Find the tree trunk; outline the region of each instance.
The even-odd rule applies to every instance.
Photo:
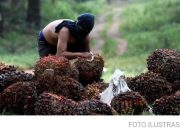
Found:
[[[4,24],[3,20],[4,21],[3,17],[2,6],[0,1],[0,37],[4,36],[3,35],[4,29],[3,22]]]
[[[40,0],[28,0],[28,5],[27,16],[26,21],[27,19],[28,26],[34,26],[39,28],[40,26],[41,21],[40,23],[41,20],[40,15]]]
[[[11,8],[17,7],[18,6],[20,1],[18,0],[11,0]]]
[[[107,0],[107,3],[110,4],[111,4],[111,0]]]

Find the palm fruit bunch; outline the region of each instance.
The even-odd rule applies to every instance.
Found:
[[[98,100],[84,100],[86,101],[79,102],[79,103],[76,109],[76,115],[115,115],[118,113],[115,110],[106,104]]]
[[[6,113],[7,112],[11,112],[15,114],[34,114],[34,104],[37,98],[36,87],[34,83],[32,82],[18,82],[14,84],[13,84],[5,89],[4,90],[1,95],[1,102],[2,106]]]
[[[142,96],[144,96],[148,103],[152,103],[157,99],[165,95],[167,95],[171,94],[172,90],[172,84],[168,82],[165,78],[160,75],[159,74],[148,71],[149,72],[143,73],[141,75],[131,78],[126,78],[128,86],[131,90],[139,92]]]
[[[98,99],[99,98],[99,94],[105,90],[108,86],[108,83],[102,82],[103,81],[99,82],[95,82],[91,84],[88,84],[85,88],[85,94],[87,95],[88,99]]]
[[[0,61],[0,66],[4,65],[5,64]]]
[[[104,61],[102,57],[100,55],[96,54],[94,54],[94,59],[91,61],[86,60],[88,59],[82,58],[78,58],[78,60],[74,62],[74,64],[78,70],[79,72],[79,79],[80,83],[82,83],[85,87],[88,84],[90,84],[94,82],[94,81],[98,82],[100,80],[103,70],[104,65]]]
[[[176,93],[169,96],[164,96],[159,99],[156,100],[152,106],[153,108],[153,113],[157,115],[180,115],[180,91],[177,91]]]
[[[71,63],[71,68],[70,72],[68,76],[76,80],[79,80],[79,72],[77,68],[72,64]]]
[[[74,69],[76,68],[72,68],[70,63],[68,59],[64,57],[49,56],[41,58],[39,61],[38,60],[34,68],[35,69],[35,73],[34,71],[36,77],[40,77],[44,72],[47,69],[53,69],[55,74],[55,75],[64,76],[71,76],[69,77],[73,76],[72,78],[78,79],[78,74],[77,70]]]
[[[142,114],[143,111],[148,108],[148,106],[146,100],[137,92],[131,91],[127,91],[129,92],[124,92],[117,95],[113,98],[111,102],[111,106],[120,114],[133,115],[137,115]]]
[[[180,80],[180,51],[176,50],[164,49],[158,49],[150,55],[147,60],[148,68],[151,72],[152,71],[156,73],[160,73],[163,77],[167,77],[166,78],[169,82],[173,82],[177,80]]]
[[[68,99],[63,96],[58,96],[54,94],[46,92],[42,93],[38,98],[36,103],[35,104],[35,114],[40,115],[74,115],[74,109],[77,105],[78,104],[74,101],[70,99]]]
[[[17,70],[18,69],[13,66],[7,65],[5,65],[1,64],[0,67],[0,92],[4,90],[3,89],[16,82],[21,81],[28,81],[33,80],[34,76],[31,74],[23,72],[25,71]]]
[[[0,63],[0,74],[4,74],[10,71],[16,71],[18,69],[14,66],[10,65],[6,65],[2,63]]]
[[[173,83],[173,87],[171,88],[173,88],[173,92],[175,92],[179,90],[180,90],[180,80],[178,80]]]
[[[37,92],[39,96],[41,94],[45,91],[50,91],[50,89],[52,89],[56,88],[56,76],[54,74],[54,70],[52,69],[46,69],[41,76],[36,79]],[[56,92],[55,90],[54,94]]]
[[[57,94],[60,94],[66,97],[67,98],[72,99],[76,101],[78,101],[86,99],[85,90],[84,86],[82,86],[82,84],[72,78],[65,76],[57,76],[56,85],[57,86],[54,91],[57,91]]]
[[[39,95],[45,91],[52,92],[52,93],[65,96],[67,98],[73,99],[73,100],[77,101],[82,100],[86,98],[85,93],[85,89],[79,82],[74,79],[67,76],[54,76],[54,71],[51,69],[47,69],[49,70],[45,70],[41,77],[40,76],[37,80],[37,90]]]
[[[0,113],[4,112],[3,111],[3,109],[1,97],[1,92],[0,95]]]

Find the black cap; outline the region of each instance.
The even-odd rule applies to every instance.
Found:
[[[95,19],[94,15],[93,15],[89,13],[83,13],[85,14],[80,14],[82,15],[78,16],[76,24],[78,32],[81,34],[86,35],[93,29],[94,25],[94,19]]]

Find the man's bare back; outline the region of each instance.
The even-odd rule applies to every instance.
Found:
[[[42,31],[46,40],[47,40],[47,42],[53,45],[57,45],[58,39],[58,35],[55,31],[55,27],[61,23],[62,22],[64,22],[62,21],[67,19],[59,19],[61,20],[56,20],[48,24]],[[68,43],[72,44],[76,41],[74,37],[70,34],[69,35]]]

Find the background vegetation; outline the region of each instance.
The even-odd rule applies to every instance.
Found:
[[[127,7],[123,13],[123,16],[121,30],[123,37],[128,40],[129,43],[128,54],[136,54],[145,53],[149,53],[156,49],[157,48],[163,48],[180,49],[180,43],[179,45],[180,39],[179,35],[180,33],[180,16],[179,18],[180,10],[180,1],[178,0],[149,0],[149,1],[145,3],[135,4]]]
[[[119,36],[127,40],[128,42],[128,47],[126,53],[122,55],[119,55],[114,51],[117,47],[117,40],[110,37],[107,35],[108,27],[112,25],[112,18],[114,14],[110,14],[104,21],[106,24],[105,28],[101,35],[105,42],[105,43],[102,49],[102,55],[105,59],[105,66],[107,70],[104,74],[103,78],[108,80],[110,75],[118,68],[124,70],[127,76],[134,76],[142,72],[146,71],[146,59],[149,54],[157,48],[163,48],[180,49],[180,36],[179,38],[180,30],[180,0],[127,0],[126,5],[122,4],[121,0],[42,0],[26,0],[22,1],[18,0],[0,0],[0,60],[8,64],[13,64],[25,69],[32,68],[35,63],[38,59],[38,55],[36,46],[37,44],[37,39],[39,31],[47,24],[53,20],[63,18],[74,19],[81,13],[86,12],[90,12],[96,15],[96,21],[102,15],[110,11],[114,8],[119,8],[123,6],[123,10],[121,20],[117,19],[122,24],[119,28]],[[35,7],[30,7],[34,1]],[[96,42],[96,38],[92,40]],[[137,1],[133,3],[132,1]]]

